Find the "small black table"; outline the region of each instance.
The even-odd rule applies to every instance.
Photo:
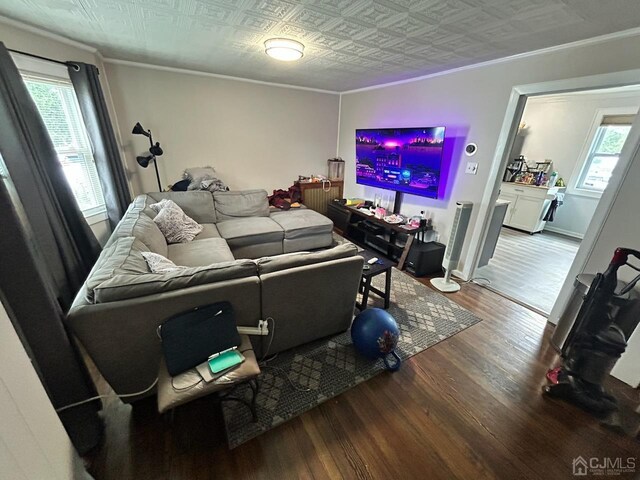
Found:
[[[365,265],[368,265],[367,261],[377,256],[379,259],[378,263],[371,264],[369,270],[363,270],[360,286],[360,292],[362,295],[362,304],[355,304],[361,311],[367,308],[369,293],[372,292],[381,297],[384,301],[384,309],[388,309],[390,300],[391,278],[391,269],[397,264],[389,260],[372,251],[366,249],[357,253],[365,259]],[[384,293],[371,285],[372,278],[386,272],[385,285]]]

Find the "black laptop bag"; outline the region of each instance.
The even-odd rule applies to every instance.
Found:
[[[178,314],[165,321],[159,329],[167,369],[170,375],[174,376],[195,367],[204,362],[212,355],[240,345],[241,341],[237,329],[232,306],[229,302],[220,302],[214,304],[198,307],[190,311]]]

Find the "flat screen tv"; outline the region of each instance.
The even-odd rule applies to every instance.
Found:
[[[433,198],[437,198],[440,181],[441,164],[445,127],[427,127],[425,128],[407,128],[361,129],[356,130],[356,180],[359,184],[393,190],[399,192]]]

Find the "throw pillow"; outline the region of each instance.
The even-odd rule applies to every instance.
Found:
[[[183,176],[183,178],[187,179],[192,181],[192,182],[199,178],[207,176],[215,176],[215,169],[209,165],[204,167],[194,167],[185,169]]]
[[[203,227],[194,220],[186,215],[182,209],[172,200],[164,199],[162,201],[149,206],[154,210],[159,212],[153,220],[165,237],[167,243],[184,243],[192,241],[198,234],[202,232]]]
[[[169,200],[165,198],[156,203],[150,204],[149,206],[156,214],[160,212],[160,211]]]
[[[179,266],[167,258],[159,254],[151,252],[141,252],[141,253],[150,269],[152,273],[168,273],[182,270],[189,267]]]

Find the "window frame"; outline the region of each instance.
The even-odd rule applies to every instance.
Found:
[[[570,180],[567,184],[568,187],[567,192],[573,195],[600,199],[604,191],[592,189],[582,188],[581,183],[589,168],[594,154],[592,148],[600,131],[604,117],[615,115],[638,115],[638,106],[627,106],[625,107],[616,107],[596,109],[592,123],[586,138],[577,162],[571,175]],[[614,171],[618,168],[616,164]]]
[[[65,66],[15,53],[10,53],[20,73],[28,76],[39,77],[46,81],[57,82],[67,84],[71,81]],[[89,209],[81,210],[88,224],[93,225],[104,221],[108,219],[105,202],[103,204]],[[89,147],[92,151],[92,147],[89,138]]]

